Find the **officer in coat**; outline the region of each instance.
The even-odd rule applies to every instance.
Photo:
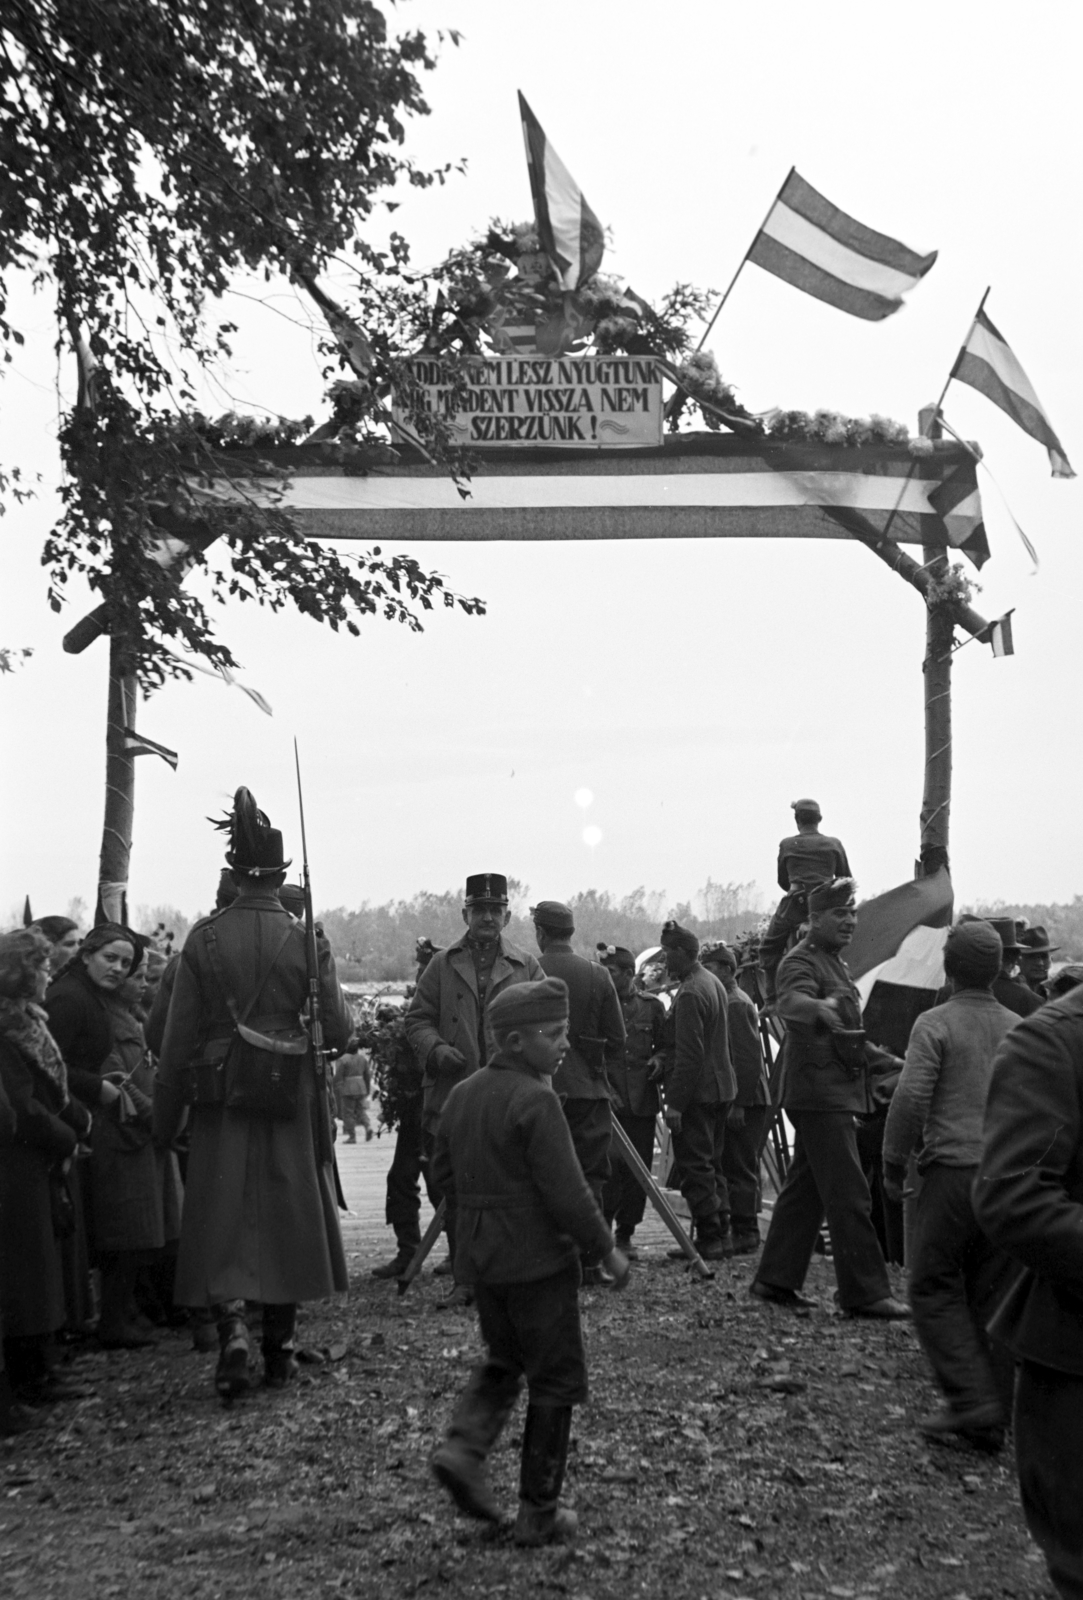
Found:
[[[181,952],[164,1032],[154,1110],[155,1141],[168,1145],[182,1128],[189,1103],[191,1140],[174,1294],[178,1305],[214,1308],[221,1347],[215,1386],[226,1401],[246,1391],[250,1381],[245,1301],[263,1304],[262,1348],[265,1384],[280,1388],[295,1374],[294,1335],[297,1304],[347,1290],[347,1273],[336,1207],[329,1085],[319,1073],[302,1017],[309,991],[304,928],[281,906],[276,893],[286,875],[281,836],[242,787],[223,826],[231,835],[227,859],[239,891],[233,904],[194,925]],[[325,1044],[332,1051],[344,1050],[352,1028],[328,944],[320,943],[319,976]]]
[[[496,995],[512,985],[545,977],[536,957],[513,946],[502,933],[510,919],[506,875],[480,872],[467,878],[462,916],[467,929],[461,939],[435,954],[421,973],[405,1017],[406,1036],[422,1071],[423,1097],[422,1120],[426,1160],[431,1164],[436,1128],[451,1089],[487,1063],[491,1049],[486,1026],[487,1011]],[[447,1303],[454,1306],[471,1303],[471,1292],[457,1288]],[[453,1217],[448,1223],[448,1246],[453,1260],[455,1249]]]
[[[830,1230],[840,1306],[852,1314],[892,1320],[908,1319],[910,1310],[892,1296],[886,1264],[871,1219],[871,1195],[858,1152],[854,1117],[873,1110],[870,1073],[902,1070],[901,1060],[867,1041],[860,1026],[860,998],[841,955],[857,927],[854,880],[844,877],[816,887],[809,893],[810,933],[784,957],[778,971],[778,1013],[787,1028],[783,1044],[782,1105],[795,1130],[794,1156],[774,1210],[752,1294],[760,1299],[800,1308],[814,1303],[799,1295],[825,1214]]]
[[[600,945],[600,961],[609,971],[620,1005],[627,1038],[622,1053],[608,1062],[607,1071],[613,1098],[613,1113],[649,1172],[653,1167],[656,1121],[661,1106],[655,1075],[661,1067],[666,1013],[661,1000],[636,988],[635,957],[624,947]],[[612,1172],[603,1194],[605,1216],[614,1225],[619,1248],[630,1260],[638,1257],[631,1239],[645,1212],[646,1194],[624,1161],[614,1154],[611,1158]]]

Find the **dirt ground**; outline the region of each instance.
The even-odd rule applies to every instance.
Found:
[[[368,1275],[372,1257],[354,1256],[355,1281],[344,1307],[306,1307],[300,1331],[306,1347],[326,1356],[285,1393],[260,1392],[228,1411],[211,1394],[214,1357],[193,1353],[187,1334],[166,1334],[147,1352],[84,1354],[72,1369],[97,1389],[93,1398],[52,1408],[45,1428],[3,1445],[0,1457],[0,1588],[10,1600],[78,1600],[98,1596],[211,1597],[516,1596],[542,1592],[583,1600],[859,1597],[1039,1597],[1052,1593],[1019,1514],[1010,1461],[922,1443],[912,1426],[935,1398],[910,1328],[854,1322],[833,1314],[831,1267],[818,1262],[808,1285],[825,1307],[804,1318],[748,1300],[748,1260],[721,1266],[713,1283],[697,1285],[657,1240],[649,1246],[626,1294],[588,1290],[583,1298],[593,1397],[576,1415],[566,1497],[581,1515],[576,1546],[527,1553],[457,1517],[428,1477],[427,1459],[479,1347],[473,1314],[438,1312],[439,1281],[426,1274],[403,1299]],[[493,1457],[493,1479],[510,1511],[514,1508],[521,1411]]]

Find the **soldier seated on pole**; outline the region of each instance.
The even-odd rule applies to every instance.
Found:
[[[155,1142],[170,1145],[190,1114],[191,1139],[174,1296],[179,1305],[214,1308],[221,1352],[215,1378],[216,1390],[228,1403],[251,1385],[245,1301],[263,1303],[262,1346],[265,1385],[280,1389],[295,1375],[294,1336],[297,1303],[346,1292],[347,1274],[337,1212],[331,1133],[330,1089],[301,1019],[310,990],[304,929],[281,905],[277,892],[285,877],[282,835],[258,809],[250,791],[241,787],[223,827],[231,834],[227,858],[238,892],[232,904],[195,924],[181,952],[164,1032],[154,1110]],[[344,1049],[352,1027],[329,947],[321,942],[318,977],[325,1042],[333,1052]]]
[[[599,945],[600,961],[608,970],[620,1004],[627,1038],[619,1056],[610,1058],[606,1069],[613,1098],[613,1112],[649,1173],[653,1164],[656,1122],[661,1105],[656,1080],[663,1060],[665,1009],[658,997],[644,993],[636,987],[635,958],[629,949],[611,945]],[[645,1212],[647,1194],[624,1160],[611,1158],[611,1174],[603,1190],[603,1208],[607,1221],[615,1227],[617,1246],[631,1261],[639,1258],[631,1239]]]
[[[467,932],[454,944],[436,953],[422,972],[406,1014],[406,1036],[423,1071],[424,1100],[422,1114],[425,1155],[430,1164],[439,1117],[452,1088],[486,1064],[490,1051],[486,1028],[488,1010],[495,996],[511,985],[545,977],[536,958],[510,944],[502,933],[510,919],[507,878],[495,872],[468,876],[462,914]],[[472,1290],[458,1284],[446,1304],[456,1308],[472,1303]],[[446,1227],[451,1260],[455,1255],[454,1223],[449,1214]]]
[[[798,833],[779,841],[777,879],[783,895],[760,945],[760,960],[764,971],[768,1003],[775,999],[775,973],[791,939],[808,917],[808,892],[815,886],[833,879],[851,877],[851,870],[840,839],[819,833],[822,813],[818,803],[809,797],[792,802]]]

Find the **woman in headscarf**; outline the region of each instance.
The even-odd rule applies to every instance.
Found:
[[[117,1019],[129,1015],[117,995],[142,956],[145,941],[126,927],[107,923],[90,930],[76,954],[49,987],[45,1001],[51,1031],[65,1059],[71,1091],[93,1116],[88,1232],[92,1256],[101,1270],[103,1284],[97,1337],[104,1348],[139,1348],[151,1342],[132,1327],[130,1305],[136,1265],[129,1258],[127,1226],[134,1192],[137,1212],[142,1187],[138,1179],[130,1185],[131,1169],[116,1164],[125,1150],[149,1149],[149,1127],[141,1131],[133,1097],[124,1091],[128,1068],[119,1054],[114,1058]]]
[[[30,929],[0,935],[0,1086],[15,1116],[11,1143],[0,1150],[0,1313],[3,1319],[4,1363],[13,1394],[34,1404],[87,1393],[52,1372],[48,1343],[65,1318],[58,1232],[67,1225],[66,1191],[62,1181],[64,1168],[89,1128],[89,1116],[69,1096],[64,1061],[49,1031],[41,1001],[48,977],[49,943],[43,936]],[[16,1413],[12,1432],[26,1422]],[[0,1428],[4,1408],[0,1400]]]
[[[50,972],[55,975],[65,966],[79,948],[82,937],[77,923],[70,918],[61,916],[46,916],[36,920],[32,927],[43,934],[51,946],[49,965]]]

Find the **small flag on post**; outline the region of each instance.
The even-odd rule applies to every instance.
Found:
[[[1027,433],[1047,448],[1053,477],[1071,478],[1076,476],[1029,380],[1010,347],[982,309],[978,310],[966,341],[957,358],[951,376],[974,387],[997,405]]]
[[[792,168],[746,259],[801,290],[845,312],[867,320],[883,320],[903,307],[903,295],[916,286],[937,260],[937,251],[923,257],[900,243],[861,224],[828,202]]]
[[[990,624],[985,633],[979,637],[991,644],[994,657],[1006,657],[1014,654],[1014,649],[1011,618],[1014,608]]]
[[[124,750],[134,756],[146,754],[156,754],[170,765],[173,770],[177,770],[179,758],[176,752],[138,733],[133,729],[124,727]]]
[[[541,247],[549,258],[564,290],[573,292],[599,269],[604,252],[604,232],[599,221],[576,182],[555,151],[520,91],[519,100],[531,189]]]

